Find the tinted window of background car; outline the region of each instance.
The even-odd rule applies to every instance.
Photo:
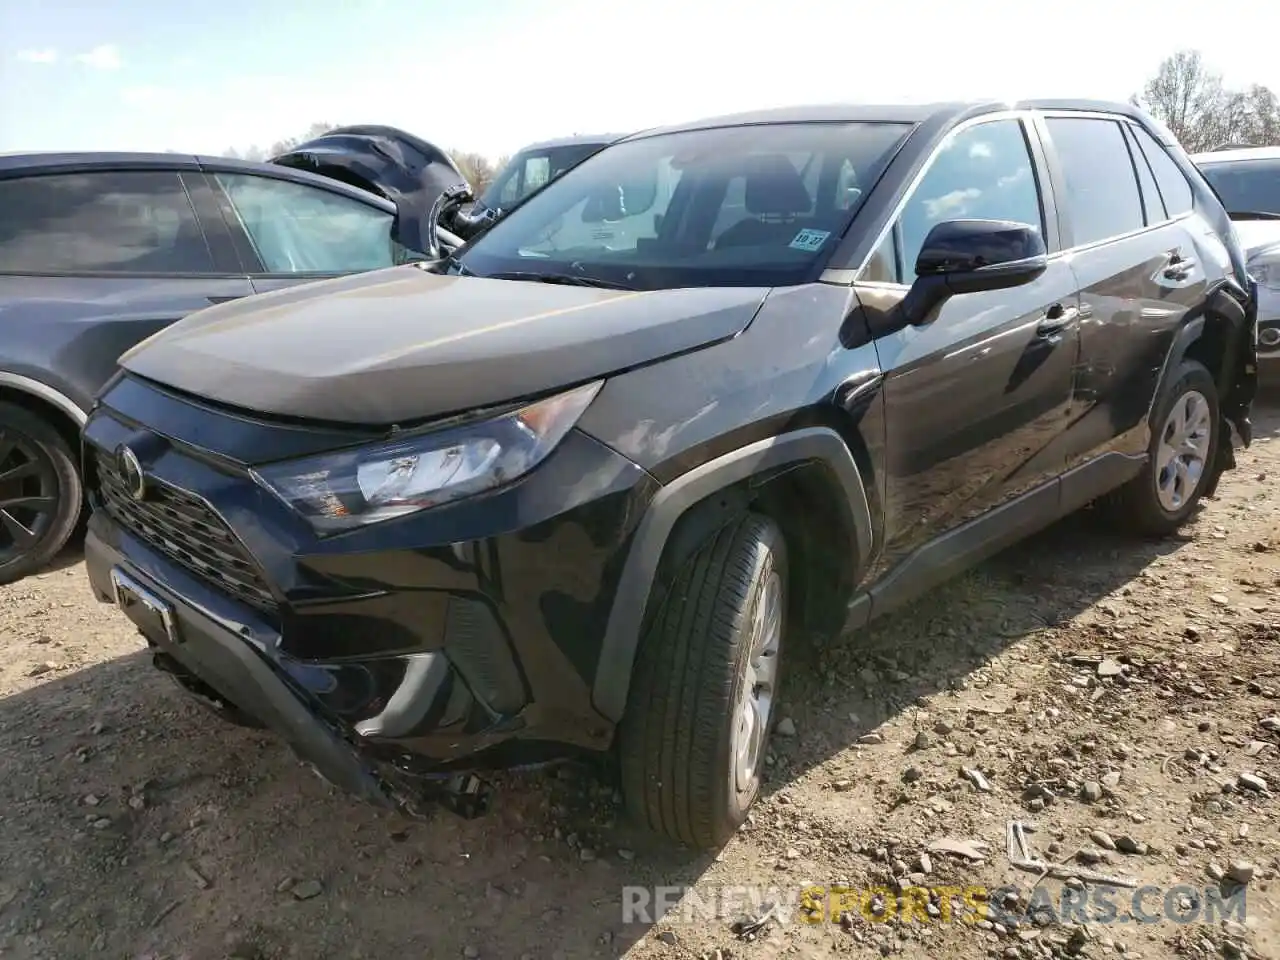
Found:
[[[0,180],[0,271],[15,273],[107,272],[112,273],[183,274],[213,272],[213,261],[195,214],[177,171],[105,171],[46,175]]]
[[[355,272],[390,267],[406,259],[405,252],[392,238],[394,215],[369,204],[304,184],[255,175],[218,173],[215,178],[224,190],[266,271],[278,274]]]
[[[1145,130],[1131,125],[1131,130],[1151,165],[1166,208],[1170,216],[1177,216],[1191,211],[1193,206],[1193,197],[1191,188],[1184,175],[1164,148],[1155,141]]]
[[[1203,164],[1200,168],[1205,177],[1217,192],[1229,212],[1256,212],[1280,214],[1280,160],[1271,159],[1267,160],[1244,160]]]
[[[1111,120],[1053,117],[1046,120],[1052,141],[1061,160],[1066,183],[1064,203],[1070,217],[1074,243],[1080,245],[1101,241],[1145,227],[1144,213],[1134,167],[1119,124]]]

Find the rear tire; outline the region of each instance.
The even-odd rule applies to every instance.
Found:
[[[76,461],[67,442],[50,423],[22,407],[0,402],[0,585],[14,582],[45,567],[63,548],[76,529],[83,501],[83,487]]]
[[[1223,442],[1217,390],[1212,376],[1202,364],[1190,359],[1182,361],[1156,404],[1147,461],[1140,473],[1110,496],[1104,504],[1112,520],[1127,531],[1146,536],[1166,536],[1176,531],[1191,515],[1204,491],[1217,456],[1218,443]]]
[[[739,828],[760,789],[765,752],[780,680],[779,669],[787,606],[788,569],[785,542],[778,525],[763,515],[749,514],[710,536],[672,578],[663,600],[642,638],[618,741],[623,791],[631,816],[658,832],[694,848],[722,847]]]

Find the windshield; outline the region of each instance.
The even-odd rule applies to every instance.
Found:
[[[691,286],[775,286],[806,282],[819,259],[827,256],[911,127],[905,123],[786,123],[718,128],[656,135],[618,143],[594,155],[524,203],[467,248],[456,268],[482,276],[509,273],[581,276],[639,289]]]
[[[604,147],[603,143],[588,142],[535,151],[523,151],[514,157],[482,194],[479,200],[480,205],[490,209],[508,208],[535,191],[592,153]]]
[[[1228,212],[1260,212],[1280,215],[1280,159],[1247,159],[1242,160],[1207,163],[1201,166],[1202,173],[1218,193]]]

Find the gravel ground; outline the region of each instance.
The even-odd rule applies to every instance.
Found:
[[[741,836],[712,858],[657,845],[621,818],[612,789],[576,767],[502,778],[493,813],[477,822],[442,814],[412,823],[353,804],[301,769],[273,739],[224,727],[153,671],[122,614],[91,599],[79,558],[0,592],[0,957],[168,959],[421,957],[513,958],[743,958],[832,956],[1027,957],[1280,957],[1280,806],[1280,402],[1256,410],[1258,441],[1181,536],[1154,544],[1121,539],[1084,516],[1059,524],[849,642],[804,652],[790,674],[789,711],[775,739],[768,787]],[[1008,821],[1030,823],[1033,855],[1074,866],[1062,876],[1013,868],[1005,850]],[[1132,890],[1084,884],[1070,873],[1087,868],[1150,885],[1136,904]],[[656,887],[692,887],[664,918],[645,917],[645,896]],[[826,888],[797,903],[804,886]],[[1111,922],[1095,908],[1110,897]]]

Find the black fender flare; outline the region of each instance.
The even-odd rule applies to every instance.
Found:
[[[1247,391],[1247,396],[1239,396],[1235,381],[1243,363],[1247,364],[1250,358],[1241,356],[1242,348],[1251,345],[1247,339],[1252,319],[1240,297],[1250,297],[1229,281],[1222,281],[1215,285],[1193,317],[1178,330],[1168,352],[1153,395],[1150,416],[1154,416],[1156,402],[1163,393],[1171,377],[1193,343],[1203,336],[1206,326],[1206,318],[1211,315],[1226,326],[1222,362],[1219,370],[1213,371],[1224,417],[1236,426],[1244,444],[1248,446],[1252,439],[1249,421],[1242,413],[1252,399],[1252,390]]]
[[[1147,420],[1154,418],[1159,399],[1163,394],[1174,372],[1182,361],[1191,345],[1202,337],[1206,324],[1204,312],[1199,313],[1178,329],[1168,350],[1153,393]],[[1152,423],[1153,430],[1156,424]]]
[[[858,555],[868,559],[872,548],[871,509],[863,479],[848,444],[833,428],[811,426],[758,441],[706,462],[663,486],[652,499],[636,530],[617,587],[604,634],[592,691],[593,704],[601,714],[617,724],[625,711],[636,653],[639,647],[648,602],[665,548],[677,522],[689,509],[711,495],[762,473],[815,460],[828,467],[847,497],[851,511]]]

